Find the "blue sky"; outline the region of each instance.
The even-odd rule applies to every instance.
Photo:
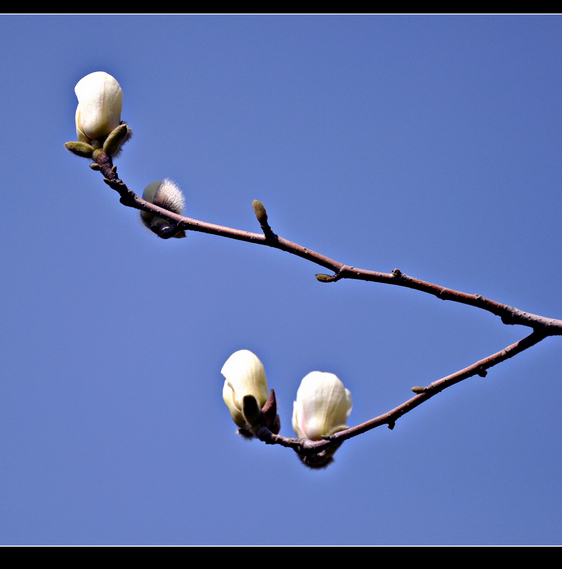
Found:
[[[428,384],[502,348],[528,334],[528,329],[506,326],[489,314],[405,289],[360,282],[317,283],[315,265],[276,250],[202,234],[169,241],[158,240],[81,159],[64,150],[64,142],[74,139],[75,83],[86,74],[100,69],[115,76],[125,92],[122,116],[135,132],[117,163],[119,175],[138,194],[150,182],[169,176],[184,189],[189,217],[259,232],[250,202],[261,199],[276,233],[347,264],[385,272],[394,270],[546,316],[562,318],[561,286],[562,20],[559,16],[0,16],[2,163],[4,218],[1,225],[2,369],[0,392],[0,544],[368,544],[561,544],[562,531],[559,381],[562,375],[561,341],[554,337],[488,372],[445,391],[400,420],[393,431],[383,427],[344,443],[326,471],[308,471],[290,450],[239,438],[222,399],[221,366],[231,353],[245,347],[259,355],[278,400],[283,435],[292,436],[291,408],[301,377],[314,370],[335,372],[354,395],[350,426],[385,412],[411,397],[411,386]]]

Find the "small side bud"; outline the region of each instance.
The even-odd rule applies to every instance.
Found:
[[[271,228],[268,222],[268,218],[266,210],[262,202],[258,200],[253,200],[252,204],[256,217],[265,236],[267,238],[271,239],[276,237]]]
[[[333,282],[337,279],[335,278],[337,277],[329,275],[325,274],[316,274],[316,277],[319,282]]]
[[[178,186],[172,181],[168,179],[160,181],[156,181],[147,185],[143,193],[143,199],[158,206],[177,214],[182,214],[185,203],[184,197]],[[142,211],[140,215],[142,221],[145,226],[160,237],[166,239],[170,237],[181,238],[186,236],[184,230],[173,232],[173,224],[166,220],[159,217],[151,212]]]
[[[107,155],[115,157],[120,151],[122,146],[131,136],[131,131],[126,123],[122,122],[120,125],[113,129],[106,139],[103,145],[103,150]]]
[[[268,218],[266,210],[262,202],[258,200],[253,200],[252,205],[257,219],[261,226],[264,226],[268,224]]]
[[[426,388],[421,386],[415,386],[411,388],[411,391],[418,394],[423,393],[426,391]]]
[[[94,151],[94,148],[90,144],[83,142],[75,141],[65,142],[66,149],[78,156],[86,158],[91,158]]]

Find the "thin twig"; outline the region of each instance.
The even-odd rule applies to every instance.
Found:
[[[179,229],[201,232],[257,244],[264,245],[284,251],[332,271],[333,275],[316,275],[319,282],[335,282],[342,279],[352,279],[389,284],[417,290],[434,296],[442,300],[446,300],[468,305],[487,311],[501,318],[502,322],[509,325],[522,325],[541,330],[549,335],[562,335],[562,320],[529,313],[507,305],[496,302],[478,294],[469,294],[406,275],[400,269],[394,269],[391,273],[387,273],[363,269],[344,264],[286,239],[275,234],[270,227],[264,210],[265,218],[258,219],[264,233],[260,234],[205,222],[176,214],[144,200],[138,196],[119,179],[110,157],[101,152],[96,160],[106,183],[120,194],[122,203],[129,207],[152,212],[173,223]]]
[[[484,378],[488,369],[514,356],[535,345],[547,337],[543,331],[533,331],[531,334],[499,351],[467,367],[433,382],[425,387],[416,387],[412,388],[416,395],[396,408],[378,417],[334,435],[332,439],[340,442],[386,423],[392,429],[398,419],[413,409],[442,391],[464,380],[477,375]]]
[[[467,367],[436,381],[425,387],[413,387],[412,391],[416,392],[416,395],[395,408],[381,415],[353,427],[348,428],[322,440],[316,441],[289,438],[264,432],[259,433],[259,438],[269,444],[279,444],[292,448],[301,455],[316,454],[332,446],[339,445],[344,441],[386,424],[392,430],[398,419],[439,393],[452,386],[475,375],[484,377],[488,369],[514,356],[535,345],[547,337],[543,332],[533,331],[531,334],[499,351]]]
[[[263,233],[259,234],[200,221],[175,214],[140,198],[120,179],[110,157],[102,152],[97,154],[93,167],[100,170],[106,183],[119,194],[121,203],[128,207],[151,212],[172,223],[176,229],[196,231],[263,245],[282,250],[307,260],[333,272],[333,275],[320,274],[316,275],[318,282],[335,282],[345,278],[390,284],[409,288],[430,294],[440,299],[452,301],[480,308],[500,317],[503,323],[513,325],[517,324],[533,328],[533,332],[519,341],[467,367],[436,381],[425,387],[412,387],[416,395],[390,411],[356,426],[341,431],[320,441],[284,437],[273,432],[265,424],[255,436],[267,444],[277,444],[291,448],[302,456],[317,455],[328,448],[342,444],[346,440],[383,425],[393,428],[398,419],[445,389],[475,375],[485,376],[488,369],[522,352],[551,335],[562,335],[562,320],[548,318],[522,311],[475,294],[468,294],[405,275],[399,269],[386,273],[356,268],[339,262],[281,237],[274,233],[270,226],[265,208],[261,202],[254,200],[253,208]]]

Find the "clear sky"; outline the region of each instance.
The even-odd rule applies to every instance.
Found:
[[[399,267],[404,273],[550,317],[561,318],[562,166],[562,19],[558,16],[110,16],[0,16],[0,116],[4,219],[1,225],[0,544],[409,544],[561,544],[562,521],[560,380],[562,376],[562,338],[550,338],[516,358],[444,392],[399,420],[394,430],[382,427],[344,443],[326,471],[308,471],[291,450],[240,438],[222,400],[221,366],[231,353],[244,347],[257,353],[278,396],[282,435],[292,436],[291,410],[300,379],[312,370],[335,372],[354,395],[350,426],[385,412],[411,397],[410,387],[430,383],[497,351],[528,334],[527,328],[505,326],[491,314],[390,285],[355,282],[317,283],[316,266],[277,250],[197,233],[180,240],[162,241],[142,227],[137,211],[123,207],[88,162],[65,151],[64,142],[75,139],[75,83],[89,72],[104,70],[118,79],[125,93],[122,116],[135,132],[117,162],[119,176],[139,194],[148,183],[169,176],[184,189],[188,217],[260,232],[250,203],[261,199],[276,233],[347,264],[387,272]]]

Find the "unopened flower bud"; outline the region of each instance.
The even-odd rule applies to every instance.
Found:
[[[293,428],[298,437],[316,441],[346,429],[346,422],[352,409],[352,399],[351,394],[338,377],[331,373],[314,371],[304,377],[298,389],[296,399],[294,403],[292,420]],[[339,445],[335,445],[324,450],[317,455],[305,456],[300,457],[304,463],[313,468],[321,468],[332,462],[332,457]]]
[[[88,143],[92,141],[104,138],[120,125],[123,96],[123,92],[117,80],[109,74],[100,71],[92,73],[82,78],[75,86],[75,91],[78,101],[75,118],[78,141]]]
[[[266,375],[263,365],[257,356],[250,351],[244,349],[231,354],[220,371],[225,378],[222,395],[225,403],[229,410],[233,420],[239,428],[249,432],[256,426],[262,408],[268,399],[268,389]]]
[[[302,438],[307,438],[311,440],[321,440],[323,436],[328,436],[347,428],[346,422],[352,409],[352,399],[351,394],[338,377],[331,373],[314,371],[304,377],[298,389],[293,411],[293,427],[297,435]]]
[[[161,181],[156,181],[147,185],[143,193],[143,199],[160,207],[167,210],[181,215],[185,205],[185,200],[183,194],[178,186],[172,181],[167,178]],[[186,236],[184,231],[180,230],[172,234],[167,233],[172,228],[173,224],[151,212],[146,211],[142,211],[140,215],[142,221],[145,226],[156,234],[162,237],[172,237],[181,238]]]

